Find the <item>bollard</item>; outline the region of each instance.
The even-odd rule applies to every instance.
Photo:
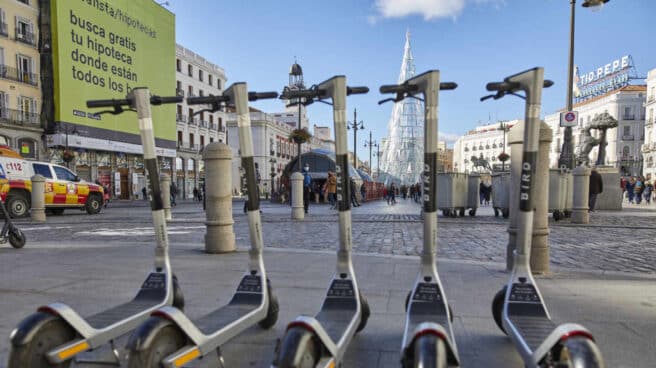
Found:
[[[546,123],[541,122],[538,158],[533,193],[536,208],[534,215],[530,262],[533,274],[545,274],[549,272],[548,217],[549,166],[549,147],[552,140],[552,131]],[[519,203],[519,177],[521,173],[523,136],[524,132],[524,122],[515,125],[509,132],[509,143],[511,147],[510,219],[509,230],[509,242],[507,248],[507,270],[511,270],[514,259],[513,254],[516,248],[517,222]]]
[[[171,177],[167,174],[160,174],[160,188],[162,197],[163,207],[164,212],[166,221],[172,221],[171,204],[170,189],[171,181]]]
[[[32,186],[31,197],[31,212],[30,210],[31,219],[36,222],[46,222],[45,205],[45,177],[39,174],[35,174],[31,179]]]
[[[300,172],[296,172],[291,175],[291,189],[292,211],[292,219],[303,220],[304,218],[303,190],[303,181],[304,177]]]
[[[572,223],[583,224],[589,224],[589,181],[591,173],[591,169],[584,166],[578,166],[572,172],[574,184],[573,185],[574,190],[573,195],[573,206],[571,219]]]
[[[206,219],[205,252],[210,253],[221,253],[232,252],[236,250],[234,228],[234,222],[232,216],[231,172],[232,160],[232,152],[229,146],[220,142],[209,143],[204,150],[203,157],[205,168],[206,210]]]

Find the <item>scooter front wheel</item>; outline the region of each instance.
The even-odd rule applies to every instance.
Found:
[[[264,329],[268,329],[272,327],[277,322],[279,311],[279,305],[277,297],[273,294],[271,285],[270,281],[267,281],[267,294],[269,301],[266,317],[258,323],[260,327]]]
[[[361,317],[360,322],[356,330],[356,333],[359,332],[364,329],[367,323],[368,319],[370,315],[370,308],[368,303],[366,299],[362,294],[363,293],[359,292],[359,296],[361,305]]]
[[[591,340],[585,337],[578,336],[570,338],[560,343],[558,347],[559,351],[555,355],[557,359],[554,366],[560,367],[583,368],[601,368],[605,367],[601,353],[596,344]]]
[[[148,346],[144,346],[140,349],[130,351],[128,357],[128,368],[158,368],[162,366],[161,362],[164,358],[185,346],[186,342],[186,337],[179,328],[169,321],[156,317],[151,317],[151,319],[156,318],[167,325],[161,328],[156,328],[151,330],[155,334],[152,336],[141,336],[142,341],[149,341]],[[148,320],[144,325],[149,324]]]
[[[500,330],[506,334],[506,332],[503,326],[502,318],[503,308],[507,286],[503,286],[503,288],[496,293],[493,299],[492,306],[492,314],[495,322]]]
[[[51,316],[47,316],[42,312],[38,312],[34,315],[27,318],[30,319],[50,319],[42,324],[37,324],[36,331],[29,331],[33,336],[30,340],[23,344],[18,346],[11,344],[11,348],[9,356],[8,368],[66,368],[70,366],[71,362],[70,360],[54,365],[47,361],[46,354],[53,349],[68,342],[73,340],[76,336],[75,331],[64,321],[57,317]]]
[[[447,357],[445,344],[443,340],[437,336],[431,334],[427,334],[417,338],[414,344],[414,361],[413,368],[447,368]]]
[[[297,327],[299,326],[288,329],[284,336],[282,341],[279,355],[277,361],[277,368],[314,368],[319,360],[320,352],[320,345],[314,333],[302,327]]]
[[[19,249],[23,247],[24,246],[26,242],[26,238],[23,232],[19,229],[15,228],[16,229],[9,230],[9,234],[8,235],[10,244],[11,244],[13,248]]]

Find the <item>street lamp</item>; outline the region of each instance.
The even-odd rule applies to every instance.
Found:
[[[503,131],[503,144],[502,148],[503,148],[502,154],[504,159],[499,158],[502,162],[502,172],[505,171],[505,162],[507,159],[507,155],[505,151],[506,143],[506,134],[509,130],[509,129],[506,122],[500,122],[500,125],[498,129]]]
[[[569,52],[568,75],[566,111],[572,111],[573,107],[573,97],[572,93],[573,88],[574,46],[575,14],[575,6],[576,0],[570,0],[571,7],[570,26],[570,47]],[[559,167],[564,167],[570,169],[574,169],[574,158],[573,153],[574,151],[572,135],[572,127],[566,127],[564,132],[563,143],[558,163]],[[598,9],[610,0],[585,0],[582,5],[584,8]]]
[[[379,165],[380,161],[380,156],[381,156],[380,152],[380,148],[379,144],[376,144],[376,149],[377,165],[376,180],[378,180],[380,173]]]
[[[273,156],[269,161],[270,165],[271,186],[271,198],[272,202],[274,198],[275,188],[274,181],[276,173],[275,172],[275,165],[277,161]]]
[[[357,169],[357,130],[360,129],[360,130],[364,129],[363,122],[362,120],[358,122],[357,119],[357,109],[354,109],[354,118],[352,122],[350,121],[347,122],[347,128],[348,130],[353,129],[354,131],[354,146],[353,159],[354,169]]]
[[[378,147],[378,145],[376,141],[372,140],[372,133],[370,130],[369,139],[369,140],[365,142],[364,146],[369,148],[369,173],[373,178],[372,159],[372,148],[374,147]]]

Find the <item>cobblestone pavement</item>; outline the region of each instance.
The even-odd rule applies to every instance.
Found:
[[[551,266],[557,268],[634,272],[656,274],[656,242],[654,227],[656,213],[654,207],[632,207],[620,212],[596,212],[591,214],[590,226],[573,225],[567,220],[556,222],[550,219],[549,243],[551,247]],[[28,246],[57,248],[73,246],[77,243],[120,246],[122,240],[150,242],[153,236],[150,214],[146,206],[117,206],[97,216],[89,216],[76,211],[49,217],[46,224],[33,224],[26,220],[19,222],[29,238]],[[355,252],[400,255],[417,255],[422,249],[422,228],[418,204],[401,200],[396,206],[389,206],[383,201],[370,202],[353,209],[353,248]],[[493,215],[490,207],[481,207],[475,217],[439,218],[438,245],[439,258],[505,263],[508,220]],[[290,219],[290,206],[263,203],[263,225],[265,245],[273,248],[330,251],[337,246],[337,211],[331,211],[326,205],[313,205],[303,222]],[[205,230],[204,213],[198,203],[186,202],[173,209],[174,220],[168,227],[172,247],[203,247]],[[246,217],[241,211],[243,201],[234,201],[233,214],[238,247],[246,247],[249,243]]]

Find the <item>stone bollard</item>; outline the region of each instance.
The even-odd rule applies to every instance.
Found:
[[[538,159],[533,191],[535,207],[530,262],[533,274],[545,274],[549,272],[548,217],[549,166],[549,147],[552,140],[552,129],[545,123],[541,121]],[[510,217],[509,231],[509,242],[507,248],[507,270],[511,270],[514,259],[513,254],[516,248],[517,223],[519,204],[519,179],[521,172],[524,123],[522,122],[510,129],[508,138],[511,149]]]
[[[232,195],[231,191],[232,179],[232,152],[229,146],[220,142],[209,143],[204,150],[203,157],[205,168],[206,210],[206,219],[205,252],[210,253],[221,253],[232,252],[236,250],[234,228],[234,222],[232,216]]]
[[[304,177],[300,172],[296,172],[291,175],[291,189],[292,211],[292,219],[303,220],[304,218],[303,188],[303,183]]]
[[[171,181],[171,177],[167,174],[160,174],[160,187],[162,198],[164,214],[167,221],[172,221],[171,204],[170,189]]]
[[[584,166],[578,166],[572,171],[573,179],[573,206],[571,219],[572,223],[583,224],[589,224],[589,181],[591,173],[591,169]]]
[[[30,210],[31,219],[36,222],[46,222],[45,205],[45,177],[39,174],[35,174],[31,179],[32,186],[31,197],[31,212]]]

